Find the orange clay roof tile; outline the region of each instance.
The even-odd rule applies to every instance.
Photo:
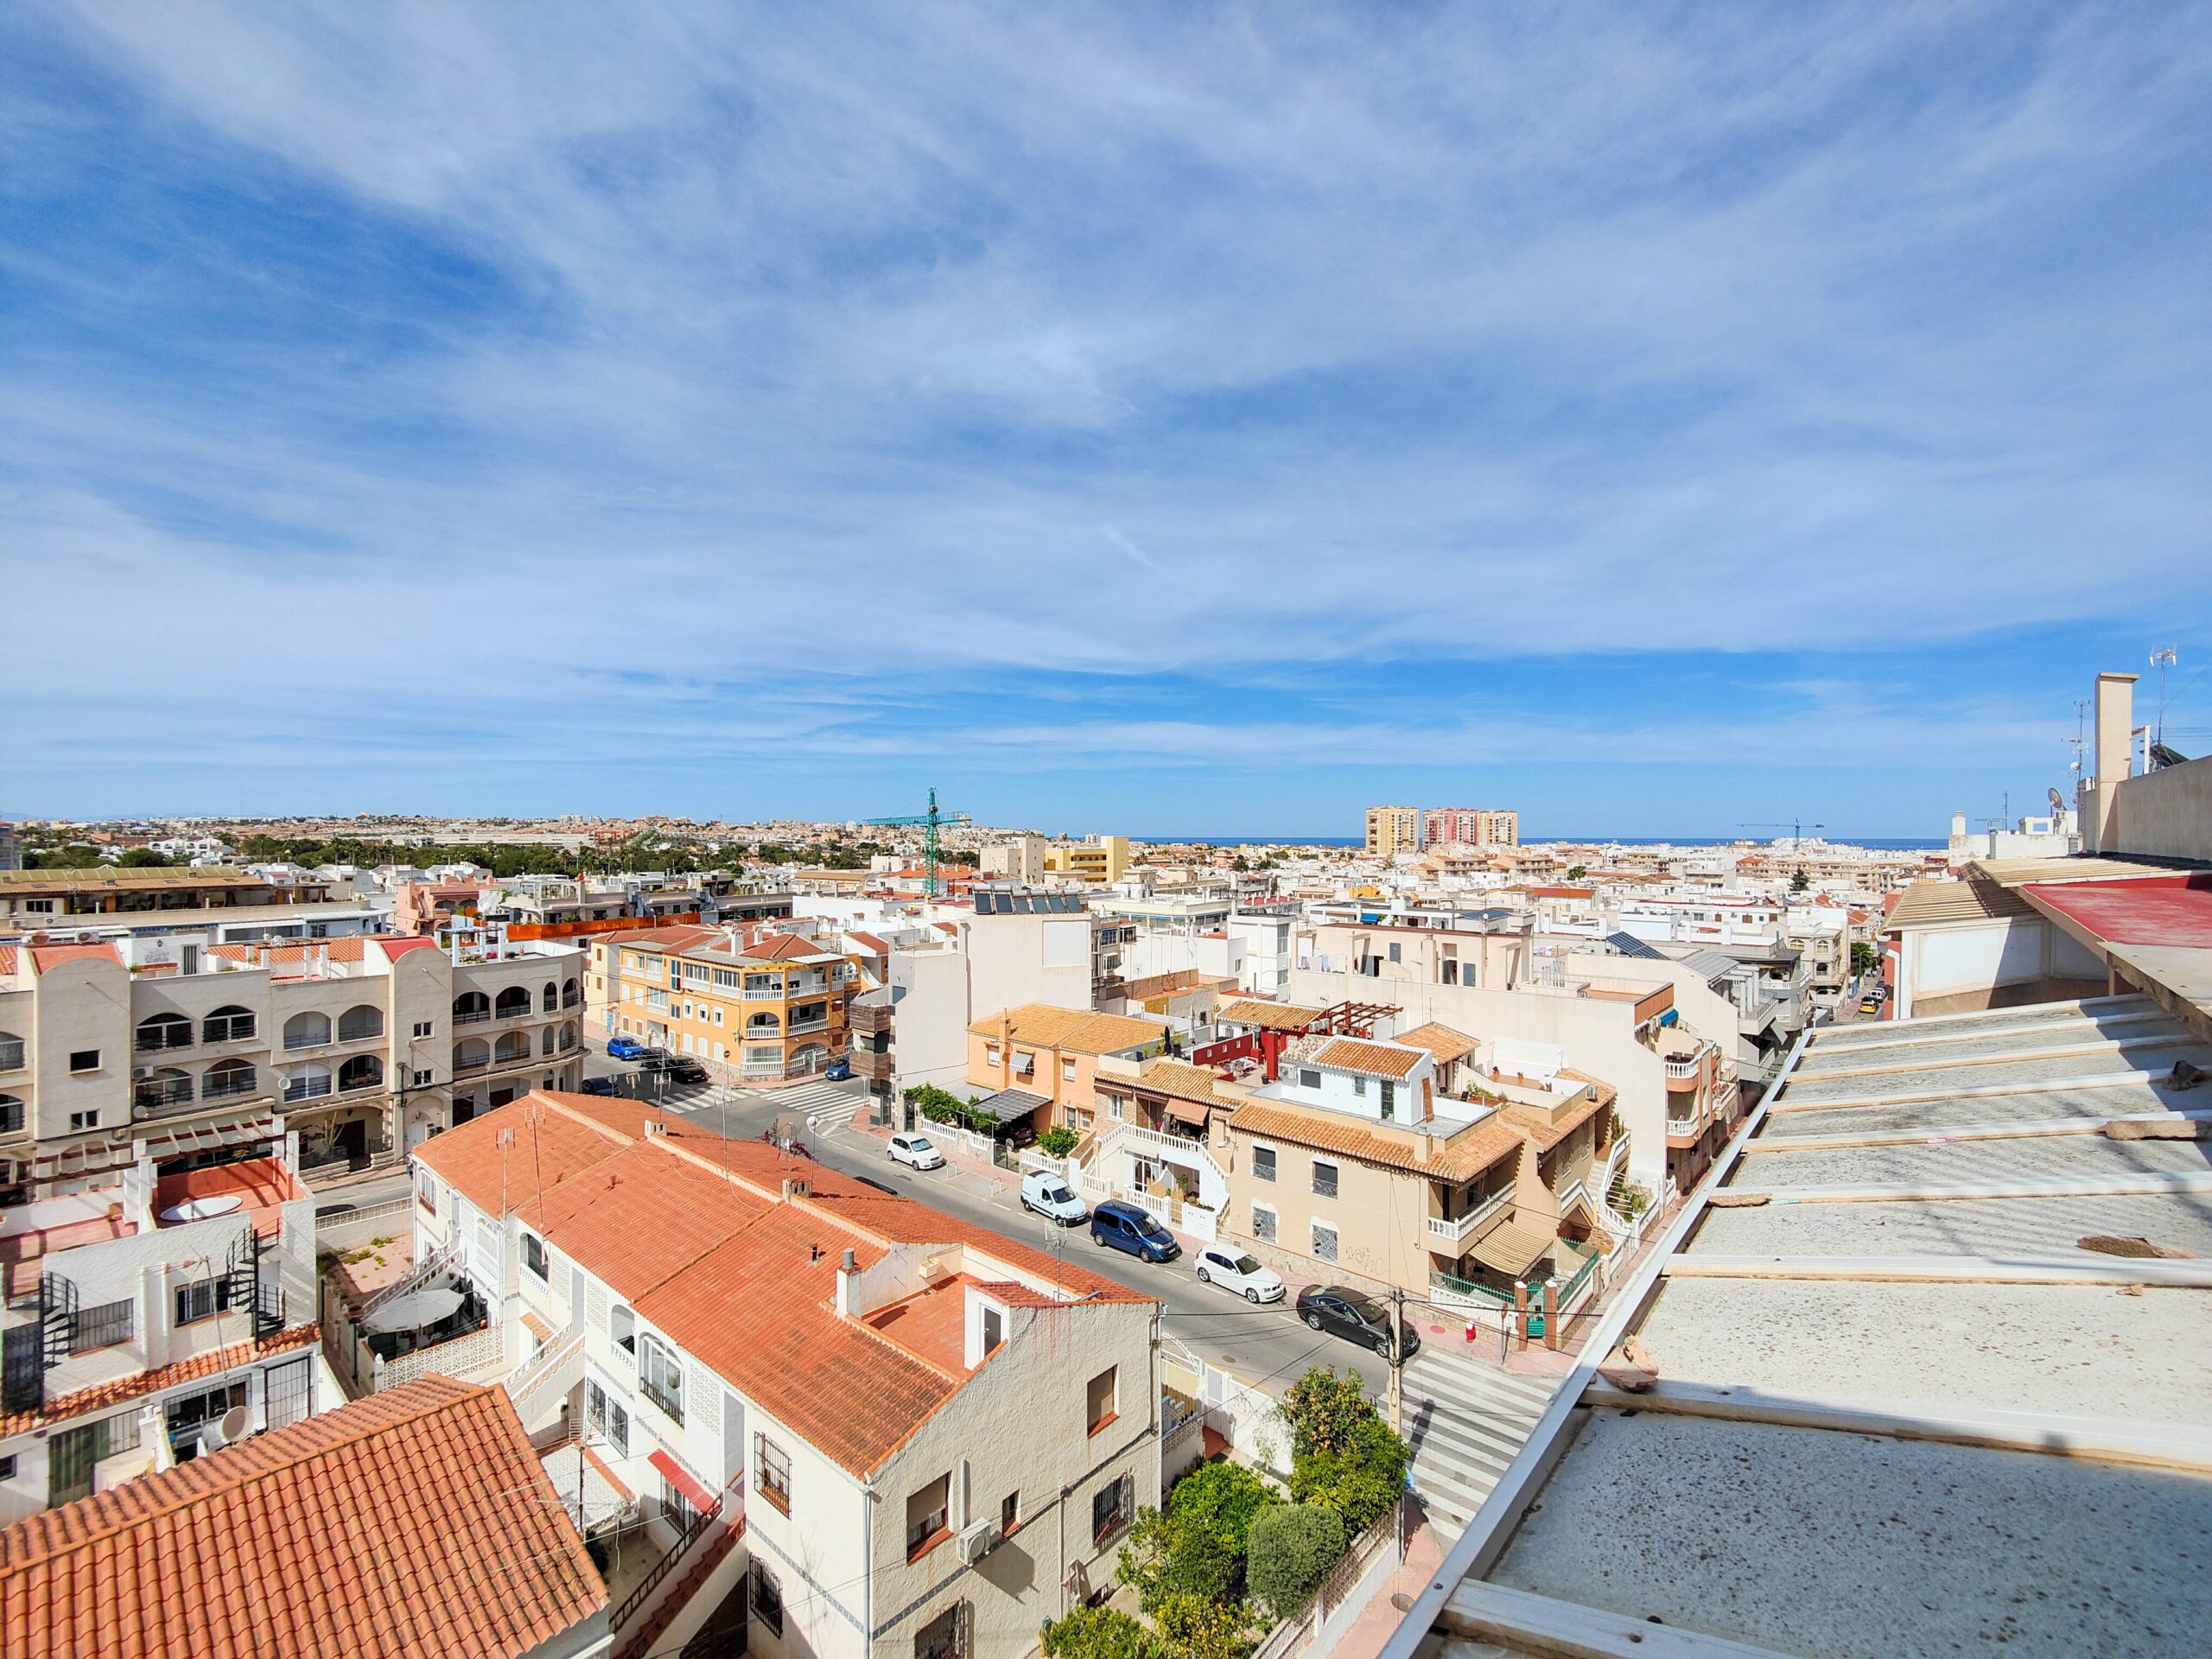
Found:
[[[503,1391],[432,1376],[27,1519],[0,1532],[0,1649],[15,1659],[199,1659],[200,1656],[407,1654],[417,1659],[486,1659],[529,1652],[606,1609],[607,1592]]]

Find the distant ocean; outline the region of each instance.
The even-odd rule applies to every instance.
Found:
[[[1363,845],[1363,836],[1256,835],[1253,836],[1132,836],[1133,840],[1156,844],[1175,842],[1217,846],[1277,845],[1353,848]],[[1684,835],[1669,836],[1544,835],[1523,835],[1523,843],[1568,842],[1586,844],[1707,846],[1732,844],[1742,837]],[[1904,851],[1942,849],[1948,844],[1943,837],[1884,837],[1827,834],[1821,837],[1831,844],[1857,846],[1871,849]]]

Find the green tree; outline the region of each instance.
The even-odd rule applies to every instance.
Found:
[[[1188,1523],[1147,1506],[1139,1510],[1116,1562],[1116,1580],[1136,1591],[1142,1611],[1155,1615],[1168,1597],[1185,1594],[1211,1602],[1230,1597],[1239,1564],[1235,1553],[1226,1548],[1205,1527]]]
[[[1402,1493],[1409,1451],[1402,1439],[1373,1414],[1352,1428],[1348,1446],[1343,1452],[1317,1451],[1294,1462],[1291,1494],[1298,1503],[1325,1507],[1338,1515],[1348,1535],[1358,1535],[1386,1515]]]
[[[80,843],[49,849],[24,855],[25,868],[34,869],[48,868],[55,869],[98,868],[102,861],[97,849]]]
[[[1873,971],[1878,964],[1878,954],[1872,944],[1855,941],[1851,947],[1851,965],[1853,975],[1862,976]]]
[[[1375,1409],[1366,1395],[1364,1381],[1357,1371],[1348,1370],[1341,1377],[1330,1367],[1313,1366],[1287,1391],[1278,1408],[1292,1430],[1294,1459],[1317,1452],[1342,1452],[1351,1448],[1352,1433],[1362,1421],[1375,1418]]]
[[[1300,1503],[1269,1509],[1255,1519],[1249,1538],[1247,1578],[1254,1598],[1277,1620],[1291,1617],[1305,1604],[1345,1552],[1348,1535],[1341,1517],[1330,1508]]]
[[[932,1084],[923,1084],[906,1090],[903,1097],[929,1122],[942,1123],[963,1123],[968,1116],[967,1104],[947,1091]]]
[[[169,868],[182,862],[149,848],[130,849],[121,854],[116,863],[122,868]]]
[[[1793,893],[1802,893],[1807,891],[1811,884],[1808,877],[1803,870],[1800,869],[1793,874],[1789,885],[1789,890]]]
[[[1176,1659],[1243,1659],[1252,1648],[1251,1622],[1242,1601],[1216,1599],[1182,1591],[1164,1598],[1154,1616],[1166,1651]]]
[[[1232,1554],[1243,1555],[1250,1527],[1260,1512],[1283,1502],[1276,1490],[1251,1469],[1224,1460],[1204,1463],[1176,1484],[1168,1496],[1167,1512],[1181,1528],[1203,1532]]]
[[[1046,1621],[1039,1643],[1046,1659],[1161,1659],[1158,1643],[1137,1619],[1118,1610],[1103,1607],[1079,1607],[1057,1620]]]
[[[1064,1125],[1055,1125],[1045,1130],[1039,1135],[1037,1143],[1039,1148],[1050,1157],[1065,1158],[1074,1151],[1079,1138],[1074,1130]]]
[[[1566,873],[1566,879],[1570,881],[1578,880],[1586,874],[1586,867],[1579,864],[1570,867]]]

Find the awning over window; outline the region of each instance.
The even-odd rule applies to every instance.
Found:
[[[977,1102],[969,1109],[976,1116],[991,1118],[1001,1122],[1011,1122],[1027,1116],[1048,1103],[1045,1098],[1016,1090],[1006,1090],[986,1096]]]
[[[691,1475],[667,1451],[656,1449],[648,1458],[649,1464],[665,1478],[671,1486],[682,1494],[695,1510],[703,1513],[713,1508],[716,1501],[715,1497]]]
[[[1477,1243],[1473,1253],[1477,1260],[1484,1266],[1517,1279],[1549,1249],[1552,1240],[1518,1227],[1510,1222],[1496,1229]]]

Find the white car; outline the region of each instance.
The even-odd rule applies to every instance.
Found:
[[[1208,1246],[1197,1252],[1196,1277],[1203,1283],[1217,1284],[1242,1294],[1247,1301],[1255,1304],[1281,1300],[1286,1294],[1286,1284],[1280,1275],[1248,1253],[1234,1253],[1222,1247]]]
[[[907,1164],[918,1170],[927,1170],[944,1166],[945,1158],[924,1135],[917,1133],[893,1134],[889,1141],[889,1155],[893,1160]]]
[[[1070,1191],[1062,1177],[1045,1171],[1032,1171],[1025,1174],[1021,1186],[1021,1201],[1026,1207],[1062,1225],[1077,1225],[1089,1219],[1090,1211],[1087,1206]]]

